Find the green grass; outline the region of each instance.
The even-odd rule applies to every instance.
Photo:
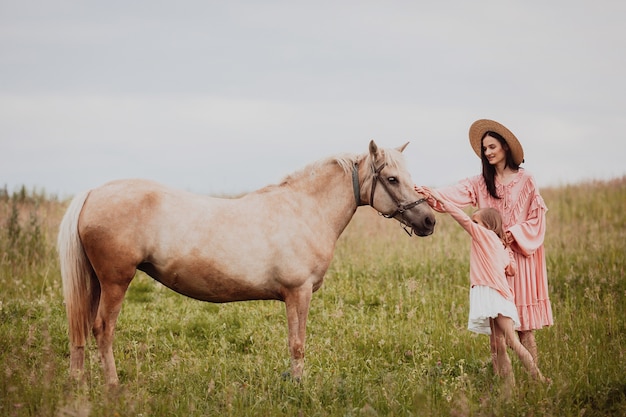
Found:
[[[622,416],[626,414],[626,213],[626,177],[608,182],[594,182],[542,190],[549,209],[546,243],[549,280],[555,325],[537,332],[541,370],[554,381],[547,386],[532,382],[512,353],[517,385],[508,402],[500,396],[501,382],[492,374],[487,337],[467,332],[469,237],[446,215],[438,215],[436,234],[427,238],[408,238],[396,222],[379,217],[369,208],[360,209],[340,240],[323,287],[313,297],[308,323],[305,377],[300,384],[282,378],[289,365],[284,305],[279,302],[203,303],[180,296],[140,273],[130,286],[119,320],[114,348],[122,386],[114,392],[105,389],[93,339],[89,342],[86,362],[87,386],[77,388],[68,378],[69,357],[66,321],[54,243],[65,204],[36,193],[0,194],[0,416],[372,416]]]

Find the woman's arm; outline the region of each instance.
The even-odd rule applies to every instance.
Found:
[[[416,187],[421,190],[420,192],[427,196],[429,202],[434,201],[437,206],[441,209],[441,212],[445,212],[451,215],[471,236],[475,236],[475,228],[478,227],[465,212],[453,203],[449,201],[437,190],[431,189],[427,187]]]
[[[439,196],[458,207],[476,206],[477,198],[476,200],[475,184],[479,179],[479,177],[474,177],[472,178],[467,178],[454,185],[435,189],[439,194]],[[431,198],[427,198],[429,205],[438,212],[445,212],[445,210],[439,202]],[[430,188],[422,186],[415,186],[416,192],[421,192],[420,189],[427,189],[432,191]]]

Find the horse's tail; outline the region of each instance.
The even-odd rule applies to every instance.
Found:
[[[84,347],[91,327],[94,321],[100,295],[100,284],[90,263],[84,251],[78,232],[78,222],[81,211],[90,191],[86,191],[75,196],[71,202],[61,222],[59,232],[57,245],[60,259],[60,266],[62,277],[64,297],[68,321],[70,345],[74,347]]]

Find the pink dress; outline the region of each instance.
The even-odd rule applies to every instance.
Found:
[[[477,207],[491,207],[500,211],[503,219],[503,227],[515,237],[512,247],[518,272],[510,279],[521,324],[520,330],[528,330],[539,329],[553,324],[552,310],[548,292],[547,274],[543,242],[545,234],[546,216],[547,208],[537,188],[533,177],[527,170],[520,168],[514,179],[507,186],[496,182],[496,190],[501,199],[495,199],[489,195],[482,174],[468,178],[453,186],[440,188],[436,190],[447,200],[460,207],[472,206]],[[439,211],[443,211],[436,201],[432,206]]]
[[[501,315],[513,319],[514,328],[520,328],[520,319],[514,301],[514,294],[507,279],[507,267],[511,269],[510,275],[513,275],[516,267],[513,253],[505,247],[503,243],[496,233],[473,222],[470,217],[459,208],[448,202],[445,206],[445,210],[472,236],[470,256],[470,305],[468,323],[468,329],[477,333],[491,334],[489,318],[495,318]]]

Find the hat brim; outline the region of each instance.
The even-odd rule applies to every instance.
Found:
[[[514,161],[519,166],[524,160],[524,152],[522,146],[517,138],[510,130],[503,125],[495,121],[487,119],[481,119],[476,121],[470,126],[469,135],[470,144],[477,155],[482,159],[482,139],[487,132],[495,132],[501,135],[505,139],[510,150]]]

